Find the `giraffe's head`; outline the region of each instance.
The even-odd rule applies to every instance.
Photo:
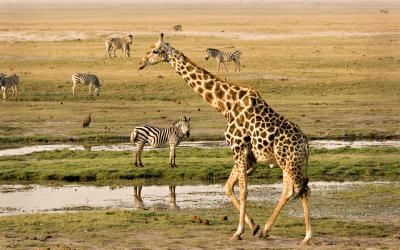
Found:
[[[180,129],[182,133],[186,135],[186,137],[189,137],[190,135],[190,118],[187,118],[185,115],[184,117],[180,117],[180,119],[173,124],[173,126]]]
[[[158,41],[151,46],[149,51],[143,56],[140,63],[139,64],[139,70],[143,69],[144,68],[148,65],[153,65],[159,63],[159,62],[168,61],[168,57],[167,54],[172,48],[169,43],[165,42],[163,39],[163,33],[161,33]]]

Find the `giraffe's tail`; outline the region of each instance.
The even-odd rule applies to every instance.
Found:
[[[303,181],[303,183],[302,183],[300,188],[298,194],[295,195],[294,198],[296,200],[300,198],[304,198],[308,196],[310,192],[310,187],[309,189],[308,184],[309,180],[307,176]]]
[[[310,193],[310,189],[308,186],[309,178],[307,177],[305,177],[302,182],[298,193],[294,198],[296,200],[300,198],[304,198],[308,196]],[[305,170],[305,175],[307,175],[307,171],[309,155],[309,149],[307,145],[307,153],[305,163],[305,167],[304,172]]]

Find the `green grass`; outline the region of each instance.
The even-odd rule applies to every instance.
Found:
[[[131,152],[91,151],[72,151],[68,150],[40,152],[22,156],[9,156],[0,158],[0,181],[7,183],[65,183],[74,182],[89,183],[101,185],[105,184],[160,183],[221,182],[227,179],[232,168],[232,155],[229,149],[178,149],[177,154],[177,169],[169,168],[168,150],[152,151],[142,153],[142,158],[145,168],[136,168],[132,166],[133,157]],[[400,161],[399,156],[400,148],[366,148],[360,149],[344,148],[332,150],[322,149],[311,149],[310,156],[308,174],[312,181],[322,180],[329,181],[360,180],[368,181],[377,180],[398,180],[400,173]],[[279,167],[271,168],[267,165],[259,163],[251,178],[256,181],[267,182],[276,182],[281,180],[282,173]]]

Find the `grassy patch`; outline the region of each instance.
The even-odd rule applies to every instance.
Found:
[[[55,214],[42,214],[0,217],[0,232],[5,239],[10,239],[8,245],[14,247],[37,246],[45,247],[64,244],[81,248],[89,247],[94,248],[106,245],[122,247],[132,246],[133,241],[136,246],[156,247],[158,242],[162,239],[162,244],[166,244],[171,247],[176,244],[187,247],[194,246],[211,247],[234,246],[234,242],[228,240],[235,230],[237,221],[237,212],[231,206],[215,209],[204,209],[188,211],[153,212],[147,211],[129,211],[117,210],[95,211]],[[390,237],[397,234],[400,229],[399,225],[374,222],[343,221],[329,218],[313,219],[314,238],[328,236],[332,240],[338,237],[372,237],[379,238]],[[304,234],[304,227],[302,219],[283,214],[278,219],[271,232],[272,235],[291,239],[296,238],[299,242]],[[272,208],[250,207],[249,211],[257,222],[265,221],[266,216],[272,212]],[[190,221],[192,215],[197,215],[210,221],[210,226],[198,225]],[[252,239],[247,230],[244,235],[247,244],[256,247],[252,244],[259,244]],[[225,221],[220,220],[222,215],[227,215],[229,219]],[[39,239],[37,241],[27,239]]]
[[[149,151],[142,154],[142,158],[145,168],[135,168],[132,164],[133,157],[131,152],[127,151],[120,152],[104,151],[73,151],[69,150],[38,152],[27,155],[2,157],[0,161],[0,181],[5,182],[37,182],[41,183],[50,182],[86,182],[96,184],[121,183],[125,182],[152,183],[168,183],[175,182],[179,183],[200,182],[221,182],[228,178],[232,167],[232,155],[230,150],[226,148],[217,148],[213,149],[178,149],[177,154],[177,169],[170,169],[168,161],[168,150]],[[362,180],[368,181],[377,180],[397,180],[400,175],[400,160],[398,156],[400,148],[368,148],[358,149],[346,148],[330,150],[324,149],[315,149],[311,150],[308,172],[310,179],[314,181],[321,180],[329,181]],[[267,165],[259,163],[251,178],[255,180],[266,182],[273,182],[280,181],[282,173],[279,167],[271,168]]]

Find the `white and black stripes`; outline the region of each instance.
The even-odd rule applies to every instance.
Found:
[[[236,65],[235,70],[236,73],[236,70],[240,71],[240,58],[241,52],[237,49],[235,49],[229,52],[223,52],[217,49],[212,48],[208,48],[205,52],[205,60],[207,60],[211,57],[215,58],[218,64],[217,71],[218,72],[220,71],[219,70],[221,62],[224,66],[227,72],[228,72],[228,70],[225,63],[226,62],[234,61]]]
[[[79,83],[90,86],[89,87],[89,93],[91,96],[92,92],[92,86],[96,87],[95,88],[95,91],[97,96],[99,95],[100,87],[100,83],[99,79],[96,75],[92,74],[84,73],[76,73],[72,75],[72,80],[73,84],[72,89],[73,96],[75,96],[75,88],[78,83]]]
[[[129,36],[116,38],[115,37],[109,38],[107,38],[105,42],[106,58],[107,56],[111,58],[111,52],[112,50],[115,58],[116,56],[116,50],[122,49],[122,53],[121,57],[124,56],[125,58],[130,57],[130,51],[132,43],[133,36],[130,34]]]
[[[143,167],[141,160],[141,153],[145,144],[147,144],[153,147],[163,147],[168,143],[170,150],[170,163],[171,167],[176,167],[175,160],[175,151],[180,142],[185,135],[189,138],[190,132],[190,118],[182,117],[169,128],[161,128],[155,127],[148,125],[139,126],[135,128],[131,134],[130,138],[132,143],[136,143],[136,148],[134,156],[135,160],[134,164],[137,166]]]
[[[3,95],[3,99],[4,99],[8,98],[6,96],[7,89],[11,88],[12,90],[12,94],[14,97],[14,92],[17,97],[18,93],[18,87],[20,80],[19,76],[16,74],[12,74],[14,75],[7,76],[1,73],[0,76],[0,85]]]

